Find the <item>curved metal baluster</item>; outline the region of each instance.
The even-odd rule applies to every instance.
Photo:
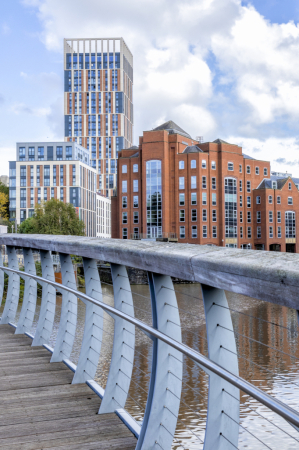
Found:
[[[114,315],[114,334],[113,347],[110,367],[104,395],[99,411],[99,414],[112,412],[119,408],[124,407],[127,399],[127,394],[129,390],[133,367],[134,359],[135,335],[135,326]],[[134,317],[134,308],[130,285],[127,273],[126,266],[115,264],[111,264],[111,268],[114,296],[114,304],[115,308],[133,317]]]
[[[51,360],[51,362],[57,362],[69,358],[73,347],[75,337],[77,318],[77,298],[75,295],[65,291],[62,291],[62,303],[60,320],[58,332],[54,349]],[[60,259],[62,278],[62,284],[73,289],[76,289],[76,281],[71,256],[67,254],[59,253]]]
[[[99,307],[87,301],[82,300],[86,304],[84,333],[83,337],[80,354],[75,374],[72,383],[83,383],[88,380],[94,379],[100,355],[103,329],[103,310]],[[102,302],[102,295],[101,284],[97,266],[97,261],[93,259],[83,258],[83,263],[85,278],[86,295]]]
[[[8,290],[5,304],[1,320],[1,324],[6,324],[14,320],[17,310],[19,300],[20,280],[20,276],[14,273],[9,273]],[[8,260],[8,266],[13,269],[19,270],[18,260],[15,247],[7,246]]]
[[[215,450],[216,448],[220,450],[231,450],[232,446],[227,439],[236,447],[238,446],[239,424],[239,403],[233,398],[222,391],[224,389],[235,397],[239,398],[239,389],[235,387],[220,377],[210,372],[209,375],[209,387],[208,404],[207,421],[204,445],[204,450]],[[205,285],[201,285],[205,312],[208,344],[209,358],[235,375],[239,375],[236,345],[234,334],[229,329],[233,331],[233,327],[230,313],[226,297],[224,290],[215,288]],[[223,346],[236,354],[231,353],[221,348]],[[212,304],[215,303],[221,305],[226,308],[222,308]],[[222,432],[226,439],[220,436]],[[226,416],[230,416],[234,421]],[[223,411],[228,415],[223,414]]]
[[[4,271],[2,270],[0,270],[0,305],[1,307],[3,297],[4,287]],[[0,265],[3,266],[2,245],[1,247],[0,245]]]
[[[23,300],[22,307],[15,334],[21,334],[30,331],[33,321],[36,307],[37,295],[37,282],[31,278],[28,277],[24,277],[25,284]],[[36,269],[32,251],[31,249],[23,248],[24,262],[24,271],[30,274],[36,275]]]
[[[182,354],[165,343],[160,341],[154,340],[152,370],[147,403],[143,422],[136,450],[143,450],[147,449],[158,448],[155,444],[157,442],[165,450],[171,449],[176,426],[180,403],[180,399],[182,386]],[[180,342],[181,342],[181,331],[178,307],[172,281],[170,276],[148,273],[152,305],[153,325],[158,330]],[[164,286],[169,289],[163,289]]]
[[[37,327],[33,341],[31,346],[37,346],[48,343],[52,332],[54,322],[56,301],[56,289],[52,286],[46,283],[43,283],[42,290],[42,299]],[[40,250],[41,265],[42,271],[42,277],[51,281],[55,281],[54,269],[53,268],[53,263],[50,251]]]

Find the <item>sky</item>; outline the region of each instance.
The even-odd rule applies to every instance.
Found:
[[[144,130],[149,130],[171,119],[194,137],[203,136],[205,142],[219,138],[243,146],[244,153],[258,159],[271,161],[271,169],[290,173],[299,178],[299,73],[298,66],[299,44],[299,4],[298,0],[177,0],[24,0],[11,0],[0,4],[0,56],[1,60],[0,89],[0,174],[8,174],[8,160],[15,160],[15,143],[22,141],[63,140],[63,38],[123,37],[133,54],[134,60],[134,144],[138,144],[138,138]]]

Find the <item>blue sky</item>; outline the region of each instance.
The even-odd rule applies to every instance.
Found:
[[[286,170],[299,177],[299,148],[298,131],[299,109],[299,74],[297,66],[299,47],[299,2],[292,0],[285,2],[270,0],[250,1],[230,0],[133,0],[84,0],[13,0],[0,3],[0,47],[2,65],[0,89],[0,174],[8,173],[8,161],[15,158],[15,143],[19,141],[63,140],[63,37],[106,37],[123,36],[134,56],[134,74],[135,144],[143,130],[149,129],[171,118],[193,136],[203,135],[205,140],[213,140],[218,137],[243,146],[244,152],[260,159],[271,160],[273,170]]]

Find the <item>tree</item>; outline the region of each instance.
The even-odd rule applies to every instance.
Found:
[[[19,233],[40,234],[65,235],[76,235],[80,236],[84,235],[84,230],[85,226],[83,221],[80,220],[73,205],[56,199],[52,199],[46,202],[36,205],[33,217],[29,218],[22,222],[19,228]]]
[[[8,218],[8,204],[9,202],[8,195],[0,191],[0,219],[5,220],[9,219]]]

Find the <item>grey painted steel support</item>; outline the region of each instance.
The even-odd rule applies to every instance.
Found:
[[[153,355],[152,370],[147,403],[142,426],[136,450],[152,449],[161,447],[165,450],[171,449],[176,426],[180,403],[182,385],[183,359],[181,353],[160,340],[154,340],[153,347]],[[179,342],[181,342],[181,330],[179,312],[172,281],[170,276],[149,273],[149,284],[151,296],[153,320],[153,327]]]
[[[20,282],[20,276],[14,273],[10,273],[9,276],[7,295],[5,304],[1,320],[1,324],[6,324],[14,320],[17,310],[19,300]],[[7,246],[8,261],[8,265],[11,269],[19,270],[18,260],[15,247],[11,246]]]
[[[51,285],[44,282],[42,288],[42,299],[37,327],[33,341],[31,346],[37,346],[42,345],[48,343],[52,332],[54,321],[55,316],[56,296],[56,289]],[[53,268],[53,263],[50,251],[41,250],[40,253],[42,273],[42,277],[51,281],[55,281],[54,269]]]
[[[61,313],[59,327],[55,345],[51,360],[51,362],[58,362],[69,358],[73,347],[75,337],[77,320],[77,297],[74,295],[66,291],[62,291],[62,300]],[[62,284],[73,289],[76,289],[76,281],[71,256],[67,254],[59,253],[60,259],[62,278]]]
[[[33,279],[28,277],[24,277],[25,284],[23,300],[22,307],[15,334],[22,334],[30,331],[33,321],[36,307],[37,295],[37,282]],[[36,275],[36,269],[32,251],[31,249],[23,248],[24,264],[24,268],[25,272],[31,274]]]
[[[4,271],[2,270],[0,270],[0,305],[1,305],[3,297],[4,287]],[[2,248],[0,245],[0,265],[3,266]]]
[[[135,335],[135,326],[121,318],[114,316],[114,337],[112,354],[110,367],[104,395],[99,411],[99,414],[112,412],[120,408],[124,408],[126,402],[131,380],[134,361]],[[114,307],[128,315],[134,317],[134,307],[130,284],[126,268],[124,265],[111,264],[111,269],[113,285],[114,299]]]
[[[238,447],[239,424],[239,404],[232,396],[239,398],[239,389],[235,387],[217,375],[210,372],[209,377],[209,385],[208,404],[207,421],[204,446],[204,450],[231,450],[232,446]],[[205,312],[208,346],[209,358],[216,363],[235,375],[239,375],[237,352],[231,317],[226,297],[224,290],[211,287],[206,285],[201,285]]]
[[[103,312],[102,308],[82,299],[86,306],[85,317],[85,322],[84,333],[78,362],[75,374],[72,383],[83,383],[88,380],[93,380],[95,375],[100,355],[103,330]],[[100,279],[97,266],[97,262],[95,259],[83,258],[83,262],[85,281],[86,294],[98,301],[102,301],[102,292]]]

